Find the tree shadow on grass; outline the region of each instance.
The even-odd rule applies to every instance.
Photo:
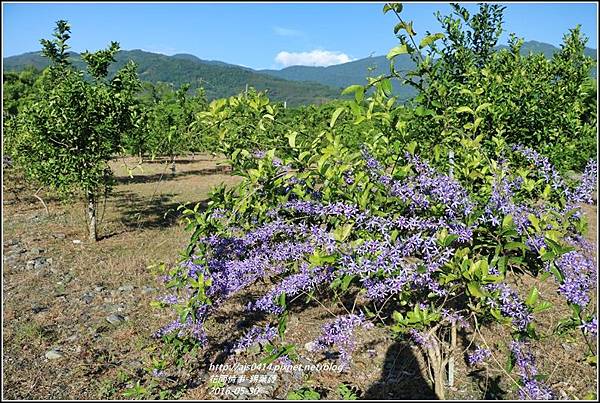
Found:
[[[124,228],[120,231],[115,231],[101,237],[101,239],[106,239],[122,233],[143,229],[152,229],[169,227],[175,225],[182,216],[182,212],[177,208],[184,203],[172,200],[176,194],[163,194],[152,197],[142,197],[133,192],[125,191],[118,191],[113,193],[113,197],[116,202],[116,209],[119,214],[119,220]],[[200,204],[199,211],[203,211],[207,207],[208,200],[204,199],[198,201],[186,203],[186,205],[192,208],[197,204]]]
[[[428,381],[426,374],[422,373],[418,363],[418,358],[408,342],[397,341],[388,348],[384,362],[384,367],[379,378],[361,397],[361,399],[394,400],[438,400],[431,385]]]
[[[190,156],[186,157],[175,158],[175,164],[191,164],[201,162],[216,162],[214,163],[220,162],[219,160],[211,157],[207,157],[206,154],[199,154],[193,157]],[[153,159],[149,157],[143,159],[143,164],[161,164],[170,163],[171,161],[169,157],[157,157]]]
[[[122,185],[146,183],[150,183],[162,181],[167,181],[178,180],[188,176],[199,175],[199,176],[221,174],[230,174],[230,168],[226,166],[218,166],[216,167],[204,168],[195,170],[183,171],[173,173],[170,169],[165,170],[165,172],[147,175],[141,174],[136,174],[132,177],[128,176],[124,176],[116,177],[115,180],[118,185]]]

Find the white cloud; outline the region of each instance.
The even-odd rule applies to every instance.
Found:
[[[181,53],[174,48],[166,46],[151,46],[153,45],[140,49],[141,50],[147,52],[161,54],[169,56],[171,56],[177,53]]]
[[[309,52],[289,52],[285,51],[279,52],[275,58],[276,62],[285,67],[296,65],[317,66],[328,66],[338,64],[346,63],[354,60],[344,53],[336,51],[318,50],[313,50]]]
[[[301,31],[293,29],[281,27],[273,27],[274,32],[278,35],[280,36],[289,37],[293,37],[304,36],[305,34]]]

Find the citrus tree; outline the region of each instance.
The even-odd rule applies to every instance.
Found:
[[[63,196],[72,196],[78,192],[83,193],[87,202],[88,227],[90,240],[97,241],[96,216],[98,194],[109,189],[112,181],[112,174],[108,162],[119,149],[122,135],[132,126],[131,111],[135,102],[134,95],[139,85],[135,65],[131,62],[116,73],[112,78],[108,79],[108,69],[119,49],[118,42],[112,42],[107,49],[94,52],[83,52],[82,57],[87,65],[89,77],[85,77],[84,72],[74,69],[68,58],[67,42],[70,37],[70,27],[67,21],[61,20],[56,23],[54,39],[41,39],[43,56],[50,58],[51,65],[43,72],[39,88],[36,92],[33,100],[18,116],[18,133],[14,146],[14,156],[17,163],[22,166],[29,178],[58,191]]]

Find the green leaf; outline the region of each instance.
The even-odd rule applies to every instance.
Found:
[[[532,307],[534,307],[539,297],[539,292],[537,288],[538,287],[534,287],[529,294],[525,302],[527,306]]]
[[[417,35],[416,34],[413,28],[413,24],[414,23],[410,22],[400,21],[394,28],[394,34],[396,34],[402,29],[404,29],[410,37]]]
[[[383,8],[383,12],[384,14],[391,10],[395,10],[398,14],[399,13],[402,11],[403,7],[401,3],[386,3]]]
[[[459,236],[455,234],[451,234],[447,236],[442,240],[442,246],[446,247],[448,246],[454,241],[459,238]]]
[[[286,305],[286,295],[285,291],[281,293],[278,298],[278,305],[285,309]]]
[[[514,227],[514,224],[512,216],[509,214],[503,218],[502,225],[502,229],[509,229]]]
[[[537,313],[551,308],[553,306],[550,302],[546,301],[542,301],[533,308],[533,313]]]
[[[279,317],[278,324],[278,333],[282,341],[283,339],[284,341],[284,335],[287,328],[288,318],[288,314],[289,313],[285,312]]]
[[[419,48],[423,48],[440,39],[444,38],[446,36],[442,33],[436,33],[427,36],[421,40],[420,45],[419,43]]]
[[[511,250],[512,249],[520,249],[523,253],[527,250],[527,246],[521,242],[509,242],[505,244],[505,249]]]
[[[347,274],[343,277],[341,284],[341,287],[340,287],[342,291],[345,291],[348,287],[351,282],[354,278],[356,276]]]
[[[502,316],[500,310],[496,308],[497,309],[491,309],[490,312],[492,316],[496,319],[501,322],[504,321],[505,318]]]
[[[591,365],[596,366],[597,364],[597,355],[593,354],[586,356],[586,362]]]
[[[355,93],[358,91],[364,91],[364,87],[360,85],[354,84],[356,85],[352,85],[346,88],[342,91],[342,95],[346,95],[351,93]]]
[[[539,220],[538,219],[534,214],[530,214],[529,213],[528,218],[534,228],[537,232],[540,232]]]
[[[332,115],[330,123],[330,127],[333,127],[338,118],[341,114],[341,113],[345,111],[347,109],[344,107],[340,107],[336,109]]]
[[[513,367],[514,368],[516,361],[516,359],[513,353],[511,352],[508,357],[508,360],[505,368],[508,373],[512,372]]]
[[[417,142],[413,140],[408,144],[406,145],[406,149],[410,154],[414,155],[417,146]]]
[[[333,232],[334,239],[339,242],[341,242],[345,241],[350,234],[354,224],[346,224],[344,225],[336,228]]]
[[[296,132],[292,132],[287,135],[288,141],[289,144],[291,148],[295,148],[296,147],[295,143],[296,137],[298,133]]]
[[[470,294],[476,297],[481,298],[485,297],[485,293],[477,282],[469,282],[467,285]]]
[[[476,108],[475,114],[480,114],[478,113],[484,110],[489,108],[489,107],[493,105],[490,103],[484,103],[480,105]]]
[[[392,314],[392,318],[393,318],[395,322],[399,323],[403,321],[404,319],[401,313],[397,311],[394,311]]]
[[[389,79],[385,79],[380,82],[380,87],[385,94],[388,95],[392,94],[393,89],[391,81]]]
[[[456,108],[455,112],[458,113],[463,113],[468,112],[466,113],[474,114],[474,112],[470,107],[466,106],[461,106],[457,108]]]
[[[415,115],[419,117],[427,116],[431,116],[435,115],[435,111],[431,110],[420,105],[416,107],[414,111]]]
[[[408,53],[408,49],[406,44],[402,44],[391,49],[386,56],[389,61],[399,55]]]

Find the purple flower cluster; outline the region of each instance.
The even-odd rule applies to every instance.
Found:
[[[408,333],[411,338],[420,346],[424,348],[428,348],[432,346],[432,341],[431,336],[423,332],[417,330],[413,328],[414,329],[410,329]]]
[[[512,319],[513,324],[521,331],[526,329],[528,324],[533,320],[531,313],[525,304],[521,300],[515,291],[514,291],[506,284],[489,284],[485,286],[486,290],[499,293],[497,299],[491,298],[488,300],[488,304],[493,308],[499,307],[501,314]]]
[[[406,153],[405,157],[409,163],[413,164],[417,174],[411,179],[421,194],[429,196],[435,202],[440,204],[445,207],[446,216],[450,218],[457,218],[467,216],[473,212],[475,205],[470,199],[468,193],[460,183],[450,176],[437,173],[433,168],[416,156]]]
[[[453,219],[466,216],[474,211],[475,205],[470,199],[466,191],[459,182],[450,176],[437,173],[433,168],[416,156],[406,153],[405,158],[414,168],[416,173],[401,180],[394,180],[389,175],[381,174],[381,164],[363,150],[363,155],[371,177],[388,189],[389,195],[396,197],[408,206],[409,210],[413,212],[419,209],[427,210],[434,205],[443,207],[446,217]]]
[[[454,312],[446,309],[442,309],[441,311],[441,315],[443,319],[453,324],[458,324],[459,329],[460,328],[469,329],[470,327],[469,323],[467,321],[464,317],[464,316],[458,313],[459,312]]]
[[[250,219],[241,213],[235,217],[237,227],[228,222],[225,229],[206,234],[200,240],[201,259],[194,257],[181,264],[179,278],[184,281],[203,278],[206,282],[205,296],[211,300],[199,307],[197,314],[171,323],[157,332],[157,336],[169,334],[190,335],[205,343],[206,337],[202,323],[207,314],[239,291],[260,280],[273,283],[258,299],[248,304],[247,309],[279,315],[285,311],[279,300],[284,292],[287,304],[297,296],[316,290],[345,275],[353,275],[366,292],[366,298],[376,302],[387,301],[391,296],[403,292],[431,301],[448,295],[458,280],[442,285],[439,280],[445,265],[450,262],[458,248],[472,245],[479,233],[477,226],[490,223],[498,227],[505,216],[510,214],[520,235],[530,230],[529,213],[541,218],[545,207],[520,204],[516,200],[523,181],[504,172],[496,177],[488,202],[475,203],[465,188],[453,177],[439,173],[418,157],[407,153],[404,158],[412,167],[408,175],[399,181],[363,147],[362,155],[373,189],[385,202],[385,208],[375,205],[372,210],[362,208],[347,199],[330,201],[331,194],[309,180],[299,180],[291,173],[275,193],[282,203],[271,208],[266,215],[250,213]],[[570,252],[555,262],[566,278],[559,288],[569,301],[583,306],[589,303],[588,291],[596,281],[595,265],[582,252]],[[354,330],[372,326],[362,314],[338,317],[323,327],[323,334],[316,340],[321,349],[334,345],[339,349],[341,362],[347,366],[355,347]],[[596,164],[590,162],[579,189],[569,194],[562,179],[546,158],[531,150],[519,146],[514,149],[535,165],[546,182],[570,195],[573,202],[585,201],[595,186]],[[532,314],[517,294],[507,284],[490,284],[484,287],[495,296],[487,300],[493,308],[497,308],[522,332],[532,320]],[[277,335],[276,329],[269,325],[251,328],[235,345],[234,349],[243,350],[258,342],[272,341]],[[523,389],[528,396],[542,396],[546,391],[534,379],[534,368],[527,367],[529,356],[518,349],[526,376]],[[442,320],[467,328],[468,321],[456,311],[441,310]],[[412,328],[407,334],[418,344],[426,348],[437,339]],[[342,173],[344,184],[360,186],[362,174],[350,169]],[[526,244],[530,249],[539,251],[545,244],[543,233],[529,235]],[[492,354],[486,349],[478,348],[467,357],[472,366],[483,361]],[[450,245],[442,246],[440,231],[459,236]],[[314,266],[312,257],[325,255],[333,259],[324,266]],[[166,304],[177,304],[183,296],[169,295],[160,300]],[[595,319],[581,326],[586,333],[597,332]],[[213,209],[211,217],[217,219],[226,217],[225,209]],[[350,233],[338,238],[340,225],[352,225]],[[295,183],[307,188],[305,192],[289,193]],[[278,170],[287,169],[278,158],[271,160]],[[182,287],[184,292],[193,293],[196,289]],[[267,153],[257,152],[254,157],[263,158]],[[489,273],[500,274],[495,266]]]
[[[332,268],[328,267],[319,267],[309,268],[308,264],[304,263],[301,267],[300,272],[286,277],[276,286],[255,302],[248,305],[248,309],[252,311],[256,310],[278,314],[283,313],[283,308],[276,304],[276,300],[284,291],[287,297],[295,296],[301,293],[310,291],[314,289],[319,285],[331,279],[332,277]]]
[[[588,322],[582,321],[582,325],[580,327],[583,331],[585,334],[589,334],[593,336],[597,336],[597,319],[598,318],[594,317]]]
[[[582,181],[574,191],[569,196],[569,204],[575,204],[581,202],[591,204],[593,203],[592,194],[596,190],[597,186],[597,160],[590,160],[587,164],[582,176]]]
[[[365,161],[367,169],[369,173],[372,177],[378,177],[380,172],[383,168],[379,161],[372,156],[366,147],[363,146],[361,149],[362,156]]]
[[[308,215],[320,217],[333,216],[343,216],[349,218],[355,218],[359,212],[359,210],[357,206],[352,205],[341,202],[332,203],[327,205],[317,202],[296,200],[294,201],[290,201],[281,206],[282,209],[287,209]]]
[[[592,258],[586,256],[580,252],[576,251],[571,251],[559,257],[555,262],[557,267],[565,279],[559,287],[559,292],[564,295],[567,300],[582,307],[586,306],[590,301],[590,293],[597,281],[597,268],[595,263]]]
[[[354,172],[351,168],[350,170],[344,171],[343,174],[344,182],[348,185],[352,185],[354,182],[355,181],[354,176]]]
[[[555,190],[561,189],[565,190],[566,186],[564,181],[559,173],[550,162],[547,157],[544,156],[532,149],[521,145],[514,145],[512,150],[520,154],[530,161],[538,170],[539,174],[544,178],[545,182],[552,185]]]
[[[467,358],[469,365],[473,366],[481,363],[491,356],[491,351],[488,349],[480,347],[477,347],[475,351],[469,354],[468,354]]]
[[[519,396],[521,400],[549,400],[553,399],[553,395],[550,389],[544,384],[535,379],[538,373],[538,371],[535,365],[535,360],[533,355],[530,350],[530,346],[523,342],[513,341],[510,345],[510,349],[514,357],[516,366],[519,369],[522,385],[519,391]]]
[[[194,320],[189,316],[185,322],[181,322],[180,320],[176,320],[154,333],[154,337],[159,338],[170,334],[178,330],[178,336],[180,337],[189,336],[195,339],[200,345],[204,345],[207,341],[207,337],[201,318]]]
[[[278,365],[285,367],[289,367],[293,365],[293,362],[288,355],[282,355],[275,360],[275,364]],[[273,353],[275,353],[278,351],[276,350],[275,349]]]
[[[354,332],[359,326],[365,329],[373,328],[373,324],[365,320],[364,314],[360,313],[359,315],[351,314],[337,317],[334,321],[323,326],[321,335],[316,341],[317,349],[325,349],[330,346],[335,346],[339,349],[340,355],[340,362],[343,367],[347,367],[351,359],[351,355],[355,348],[355,341]]]
[[[261,150],[258,150],[254,151],[253,154],[252,154],[254,158],[261,159],[265,157],[266,156],[266,152]]]
[[[512,218],[518,232],[521,234],[525,233],[530,223],[528,217],[529,214],[538,215],[535,210],[528,206],[515,203],[513,199],[514,193],[520,186],[520,180],[510,180],[506,176],[496,175],[492,187],[492,193],[489,202],[485,207],[485,212],[484,219],[496,226],[500,226],[500,221],[499,217],[510,215]]]
[[[257,343],[264,343],[268,342],[272,340],[276,337],[277,332],[275,328],[269,324],[264,327],[254,326],[234,345],[233,349],[242,351],[253,345]]]
[[[179,303],[179,298],[178,296],[174,294],[169,294],[171,295],[166,295],[160,298],[158,301],[164,304],[169,305],[174,305],[178,303]]]

